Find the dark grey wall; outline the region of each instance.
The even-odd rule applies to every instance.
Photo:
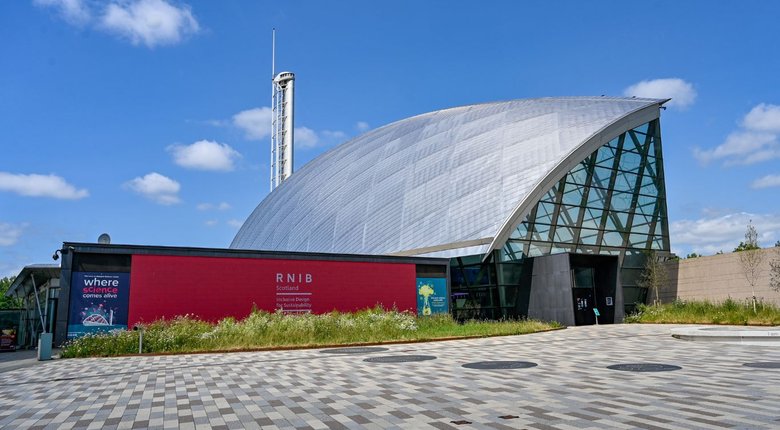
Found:
[[[547,321],[556,321],[567,326],[575,326],[574,313],[574,308],[570,270],[569,254],[564,253],[547,256],[534,257],[528,313],[529,318]]]

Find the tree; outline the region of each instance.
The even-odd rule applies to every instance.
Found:
[[[758,233],[751,220],[746,229],[745,237],[745,241],[740,243],[735,252],[739,252],[739,257],[741,268],[748,284],[751,288],[752,294],[753,309],[755,314],[757,311],[757,300],[755,292],[755,288],[761,272],[761,267],[765,257],[758,244]]]
[[[687,254],[686,259],[694,258],[698,258],[702,256],[701,254],[697,254],[696,252],[692,252],[694,253]]]
[[[7,309],[20,308],[21,306],[21,302],[19,298],[13,297],[6,297],[6,293],[14,281],[15,277],[3,277],[0,281],[0,309]]]
[[[654,297],[654,305],[660,304],[659,293],[659,287],[666,285],[668,282],[668,274],[663,264],[664,259],[658,255],[655,251],[648,251],[645,255],[646,257],[644,270],[636,283],[641,287],[653,291]]]

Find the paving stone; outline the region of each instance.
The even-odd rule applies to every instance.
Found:
[[[638,325],[601,325],[519,336],[388,346],[388,355],[414,354],[436,356],[436,360],[385,365],[362,362],[366,355],[322,354],[317,350],[58,360],[46,364],[0,373],[0,428],[189,428],[381,429],[388,428],[596,429],[607,428],[690,429],[711,428],[777,429],[780,422],[780,369],[756,369],[741,365],[747,362],[780,362],[780,347],[691,342],[672,339],[668,332],[672,326]],[[533,361],[539,366],[518,371],[462,369],[463,364],[480,361]],[[610,371],[605,366],[623,363],[664,363],[682,367],[676,372],[640,373]],[[451,422],[463,420],[473,424],[458,425]]]

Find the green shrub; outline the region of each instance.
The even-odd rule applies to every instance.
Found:
[[[666,323],[699,324],[752,325],[780,325],[780,308],[770,303],[759,300],[754,313],[752,299],[737,301],[729,298],[719,304],[707,301],[687,301],[677,300],[673,303],[655,306],[641,305],[637,306],[637,312],[624,318],[626,323]]]
[[[436,315],[419,318],[410,313],[376,307],[352,313],[333,312],[324,314],[285,314],[279,311],[274,313],[254,310],[242,321],[231,317],[225,318],[215,324],[197,320],[187,315],[143,325],[143,353],[167,353],[251,349],[274,347],[305,346],[374,343],[392,341],[421,340],[452,337],[521,334],[561,327],[556,323],[544,323],[536,321],[470,321],[460,324],[447,315]],[[62,357],[108,356],[138,353],[139,332],[120,330],[111,332],[87,335],[70,341],[63,346]]]

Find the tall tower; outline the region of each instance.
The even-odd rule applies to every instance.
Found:
[[[270,190],[272,191],[284,181],[290,177],[293,172],[294,126],[294,74],[290,72],[281,72],[275,75],[275,28],[273,32],[272,63],[272,86],[271,163],[271,171]]]

